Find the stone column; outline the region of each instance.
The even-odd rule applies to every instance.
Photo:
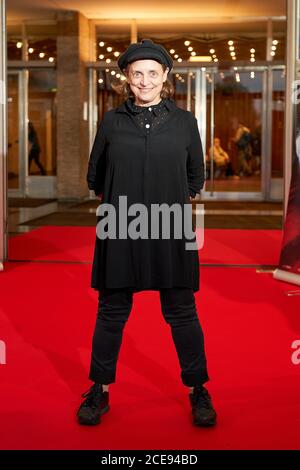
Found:
[[[57,62],[57,195],[60,200],[74,199],[80,199],[89,195],[86,180],[87,165],[89,154],[88,121],[84,119],[84,102],[88,103],[88,74],[85,66],[86,62],[95,60],[96,50],[96,39],[94,23],[76,11],[58,12]]]

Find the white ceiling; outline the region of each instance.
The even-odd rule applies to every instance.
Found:
[[[164,21],[175,22],[179,19],[183,22],[206,22],[211,20],[220,22],[229,21],[238,17],[252,16],[277,17],[286,15],[286,0],[191,0],[187,1],[177,0],[153,0],[146,2],[139,0],[104,0],[14,0],[7,0],[8,22],[24,20],[38,20],[55,19],[56,12],[60,10],[75,10],[80,12],[90,19],[132,19],[130,18],[153,20],[157,22]]]

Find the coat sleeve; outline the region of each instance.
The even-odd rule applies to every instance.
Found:
[[[100,195],[103,192],[105,176],[106,168],[106,150],[107,146],[106,127],[106,117],[105,114],[99,125],[97,131],[89,158],[87,174],[87,182],[89,190],[94,190],[96,196]]]
[[[199,132],[197,119],[191,114],[191,120],[189,125],[190,131],[190,142],[188,148],[187,168],[188,186],[190,196],[195,197],[196,193],[200,193],[200,191],[203,187],[205,179],[205,173],[203,152],[200,134]]]

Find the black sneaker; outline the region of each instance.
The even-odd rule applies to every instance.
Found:
[[[79,424],[86,425],[98,425],[101,421],[101,415],[105,413],[109,410],[109,392],[103,390],[101,384],[97,384],[95,383],[90,389],[83,393],[82,398],[86,398],[80,406],[77,412],[77,419]]]
[[[189,395],[192,408],[193,423],[194,425],[206,427],[215,425],[217,416],[215,411],[212,405],[211,398],[207,390],[202,386],[195,386],[193,392]]]

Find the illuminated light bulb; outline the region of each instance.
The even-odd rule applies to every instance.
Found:
[[[103,47],[105,43],[102,41],[100,43],[99,41],[99,46],[102,47]]]
[[[255,54],[253,53],[251,53],[251,57],[255,57]]]
[[[184,43],[184,45],[189,46],[190,45],[190,41],[186,40]]]
[[[215,52],[215,50],[214,49],[210,49],[209,53],[210,52],[212,54],[216,53]]]
[[[106,60],[106,63],[110,63],[111,61],[110,57],[109,59],[108,57]]]
[[[253,57],[251,57],[250,60],[251,62],[255,62],[255,58]]]
[[[121,80],[123,81],[127,79],[126,78],[125,76],[121,76]]]
[[[188,47],[188,51],[193,51],[193,47],[189,46],[191,47]]]
[[[271,51],[270,55],[271,53],[271,56],[275,56],[276,52],[275,54],[275,51]]]
[[[217,57],[216,54],[213,54],[212,57],[215,58]]]
[[[255,53],[255,49],[253,48],[251,48],[250,51],[251,53]]]
[[[99,78],[98,80],[98,84],[99,82],[100,84],[103,83],[103,79],[101,78]]]
[[[194,51],[190,53],[192,54],[190,55],[195,56],[196,54],[196,52]]]
[[[113,69],[111,72],[111,75],[115,75],[116,73]]]
[[[178,62],[182,62],[182,58],[178,58],[178,60],[177,58]]]
[[[275,45],[279,44],[278,43],[278,40],[274,40],[271,42]]]
[[[46,53],[42,52],[38,54],[40,55],[39,56],[40,58],[44,58],[45,54]]]
[[[109,69],[107,68],[106,67],[105,72],[109,72]]]
[[[99,57],[99,59],[104,59],[104,55],[102,54],[100,54]]]
[[[228,43],[229,46],[232,46],[233,45],[233,41],[231,40],[229,40]]]
[[[112,47],[110,46],[105,49],[109,52],[111,52],[112,51]]]
[[[214,62],[218,62],[218,58],[214,58]]]
[[[49,59],[49,62],[54,62],[54,58],[53,57],[49,57],[48,61]]]
[[[235,47],[234,49],[234,46],[230,46],[229,49],[230,51],[234,51]]]
[[[118,74],[120,73],[116,74],[116,78],[120,78],[120,74]]]
[[[201,71],[205,71],[207,69],[205,67],[201,67]]]
[[[235,52],[233,51],[231,52],[230,53],[230,54],[232,57],[235,56]]]
[[[253,71],[251,71],[250,76],[252,79],[255,78],[255,72]]]
[[[172,54],[176,53],[175,52],[175,50],[174,49],[170,49],[169,53],[170,52]]]
[[[276,51],[276,47],[274,44],[272,47],[271,45],[271,50]]]
[[[175,54],[174,57],[176,59],[180,56],[177,54]]]
[[[22,48],[22,44],[23,46],[22,42],[18,41],[16,44],[17,49],[18,48]]]
[[[119,51],[115,51],[114,54],[115,57],[117,57],[121,54],[120,53]]]
[[[232,56],[232,60],[236,60],[236,56]]]
[[[30,54],[34,52],[34,49],[30,47],[28,50],[28,51]]]

